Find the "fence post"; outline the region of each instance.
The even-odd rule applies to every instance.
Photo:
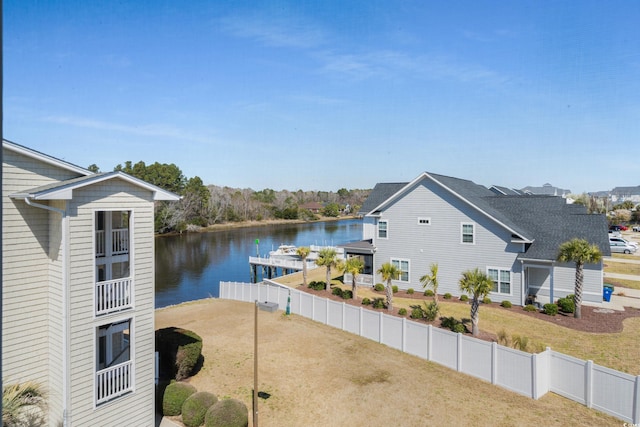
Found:
[[[593,361],[587,359],[585,366],[585,391],[584,389],[585,397],[585,406],[592,409],[592,387],[593,365]]]
[[[426,359],[431,362],[432,356],[432,325],[428,325],[427,328],[427,348]]]
[[[633,420],[632,420],[634,424],[640,424],[640,375],[635,378],[634,396],[633,405]]]
[[[538,355],[536,354],[532,354],[531,360],[532,364],[532,370],[531,368],[532,378],[532,391],[531,389],[532,396],[530,396],[534,399],[537,399],[537,390],[538,386],[537,381],[537,365],[538,359],[537,361]]]
[[[315,302],[316,296],[314,295],[312,295],[311,313],[311,320],[314,320],[315,322]]]
[[[406,318],[403,317],[402,320],[402,333],[401,350],[402,352],[406,352]]]
[[[325,310],[326,314],[325,319],[325,324],[329,325],[329,315],[330,309],[329,311],[330,304],[330,300],[327,298],[325,298]]]
[[[344,301],[342,304],[342,320],[341,329],[344,330],[345,330],[346,319],[346,304]]]
[[[492,351],[491,362],[491,383],[493,384],[497,384],[497,371],[498,363],[497,358],[498,360],[497,353],[498,351],[497,342],[493,341],[491,347]]]
[[[363,332],[363,309],[362,305],[359,309],[359,336],[362,336]]]
[[[462,369],[462,335],[461,333],[457,333],[457,338],[456,359],[456,369],[459,373]]]
[[[381,312],[379,312],[379,343],[382,343],[383,341],[383,313]]]

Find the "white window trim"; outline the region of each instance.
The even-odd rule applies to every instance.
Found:
[[[475,245],[476,241],[476,224],[471,222],[462,222],[460,228],[460,243],[466,245]],[[466,225],[471,225],[473,230],[472,237],[473,241],[471,242],[464,242],[464,226]]]
[[[385,219],[383,220],[379,220],[376,226],[376,235],[377,239],[383,239],[385,240],[389,238],[389,220]],[[385,223],[386,225],[386,237],[380,237],[380,223]]]
[[[489,276],[489,270],[498,270],[498,292],[491,291],[491,294],[509,296],[513,296],[513,287],[514,289],[513,280],[513,273],[510,268],[488,266],[486,269],[487,276]],[[509,282],[510,292],[506,293],[500,292],[500,273],[508,270],[509,274]]]
[[[418,225],[423,226],[427,226],[431,225],[431,218],[429,217],[418,217]]]
[[[411,265],[410,259],[402,258],[390,258],[390,262],[392,265],[394,261],[397,261],[399,265],[403,261],[407,262],[408,269],[407,270],[407,279],[406,281],[399,278],[397,279],[392,279],[398,282],[406,283],[410,283],[411,279],[411,268],[410,263]]]

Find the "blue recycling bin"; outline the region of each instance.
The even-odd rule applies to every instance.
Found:
[[[609,286],[604,286],[603,289],[603,300],[606,302],[610,302],[611,296],[613,292],[613,288]]]

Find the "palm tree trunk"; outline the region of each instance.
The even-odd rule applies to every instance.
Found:
[[[355,301],[357,298],[357,277],[354,273],[352,276],[352,297]]]
[[[472,335],[476,337],[479,333],[478,322],[479,300],[477,297],[473,297],[470,315],[472,323]]]
[[[307,269],[306,260],[304,259],[302,260],[303,264],[303,285],[305,289],[307,286]]]
[[[393,296],[393,292],[392,287],[390,279],[387,283],[386,289],[386,293],[387,307],[388,311],[392,311],[393,309],[392,302]]]
[[[325,289],[326,291],[330,291],[331,272],[331,267],[329,266],[327,266],[326,273],[326,284]]]
[[[574,318],[581,319],[581,310],[582,296],[584,275],[583,270],[583,263],[576,263],[575,285],[574,304],[575,302]]]

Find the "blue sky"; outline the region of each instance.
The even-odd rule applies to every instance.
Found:
[[[177,164],[187,177],[200,176],[206,184],[256,189],[335,190],[342,188],[371,188],[378,182],[410,181],[424,171],[464,178],[486,186],[494,184],[517,188],[548,183],[577,193],[640,184],[638,163],[640,124],[640,5],[637,1],[360,1],[129,1],[109,2],[4,0],[4,85],[3,114],[5,138],[85,167],[95,162],[104,172],[127,160]]]

